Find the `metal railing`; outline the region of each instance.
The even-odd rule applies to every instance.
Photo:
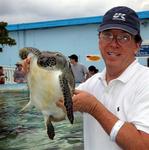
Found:
[[[13,76],[15,69],[15,67],[9,66],[3,66],[5,77],[6,75],[5,83],[10,83],[8,84],[15,83],[14,80]]]

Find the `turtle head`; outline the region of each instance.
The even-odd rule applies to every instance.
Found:
[[[23,48],[19,50],[19,56],[22,60],[26,59],[29,53],[29,50],[27,48]]]
[[[34,55],[38,56],[42,53],[37,49],[32,47],[25,47],[19,50],[19,55],[22,60],[26,59],[28,57],[29,53],[33,53]]]
[[[57,52],[51,52],[47,51],[49,52],[42,52],[40,56],[38,58],[37,63],[40,67],[44,68],[53,69],[63,69],[65,66],[66,61],[65,57],[61,54]]]

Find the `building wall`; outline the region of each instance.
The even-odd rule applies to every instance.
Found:
[[[59,51],[63,53],[64,55],[68,56],[74,53],[78,55],[79,59],[79,62],[85,64],[87,68],[90,65],[94,65],[98,67],[101,63],[102,66],[102,60],[100,63],[94,62],[94,63],[86,61],[86,55],[91,54],[99,54],[98,45],[98,37],[97,26],[99,25],[94,24],[90,24],[88,25],[73,26],[67,27],[63,27],[53,28],[30,30],[20,31],[16,31],[10,32],[10,36],[15,39],[16,39],[17,45],[12,47],[6,46],[3,48],[3,52],[1,53],[0,54],[0,64],[3,65],[8,65],[12,66],[19,60],[18,51],[20,48],[27,47],[33,47],[37,48],[41,50],[55,51]]]
[[[14,38],[16,40],[17,44],[17,45],[11,47],[7,46],[3,47],[3,52],[0,52],[0,65],[10,66],[14,66],[15,64],[19,59],[18,52],[20,48],[27,47],[33,47],[37,48],[41,50],[55,51],[59,51],[63,53],[64,55],[68,56],[74,53],[78,55],[79,57],[79,62],[83,64],[87,67],[91,65],[95,65],[99,70],[102,70],[104,66],[102,58],[99,62],[92,62],[86,61],[86,55],[91,54],[98,54],[100,53],[98,49],[98,24],[96,23],[91,24],[90,22],[90,24],[86,24],[69,26],[46,28],[31,29],[25,30],[18,30],[10,31],[9,33],[10,37]],[[141,25],[141,33],[144,41],[149,39],[149,23]],[[143,64],[146,65],[146,58],[142,58],[138,60]]]
[[[149,20],[145,23],[147,24],[142,23],[144,24],[141,24],[141,35],[143,40],[142,44],[144,44],[144,43],[148,45],[149,45]],[[139,58],[140,63],[146,66],[147,66],[147,57],[143,57]]]

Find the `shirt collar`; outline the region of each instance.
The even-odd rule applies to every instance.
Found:
[[[113,80],[118,80],[124,83],[125,83],[133,76],[137,69],[138,64],[139,64],[137,60],[133,61],[126,69],[118,78],[117,78]],[[106,68],[104,68],[104,69],[99,75],[99,79],[105,82],[106,80],[105,81],[106,77]]]
[[[132,77],[135,73],[137,69],[138,65],[139,64],[137,60],[136,60],[132,62],[126,69],[117,79],[118,80],[124,83],[125,83],[132,78]]]

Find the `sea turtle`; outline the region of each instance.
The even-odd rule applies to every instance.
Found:
[[[23,108],[23,110],[27,107],[32,104],[39,109],[42,113],[43,114],[47,130],[47,133],[50,139],[53,139],[55,135],[54,128],[52,124],[52,120],[54,122],[60,121],[65,119],[66,114],[72,125],[74,118],[73,113],[73,109],[72,96],[75,86],[75,82],[73,74],[71,68],[70,64],[67,59],[63,54],[59,52],[43,51],[42,52],[35,48],[30,47],[26,47],[19,50],[19,56],[23,59],[30,57],[30,68],[28,73],[27,74],[27,78],[30,94],[30,100],[28,104]],[[66,108],[66,111],[56,105],[56,102],[63,98],[64,100],[64,104]]]

